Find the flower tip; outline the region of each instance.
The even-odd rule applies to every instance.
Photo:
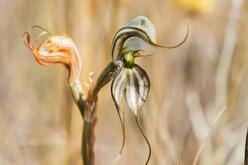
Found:
[[[30,34],[28,32],[24,32],[23,36],[23,40],[25,44],[28,48],[32,50],[33,48],[31,44],[30,43]]]

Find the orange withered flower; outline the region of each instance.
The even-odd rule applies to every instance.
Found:
[[[67,67],[68,71],[68,79],[71,85],[72,84],[79,83],[79,79],[81,70],[81,62],[78,49],[77,48],[71,38],[68,37],[63,35],[53,35],[48,32],[44,29],[38,26],[33,26],[32,29],[35,28],[39,28],[44,31],[35,40],[39,40],[40,36],[41,36],[45,33],[49,34],[48,38],[41,42],[41,44],[37,45],[31,42],[31,37],[29,32],[25,32],[23,36],[23,39],[28,48],[31,50],[35,58],[35,59],[39,64],[44,65],[63,64]]]

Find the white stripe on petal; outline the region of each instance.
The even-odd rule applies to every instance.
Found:
[[[148,95],[150,86],[150,82],[149,78],[144,70],[137,65],[136,65],[131,69],[129,69],[127,73],[129,77],[127,84],[126,91],[125,95],[127,103],[129,107],[134,113],[136,116],[138,113],[138,112],[142,107]],[[136,83],[134,82],[137,81]]]
[[[125,70],[126,69],[122,68],[119,73],[118,72],[112,83],[111,91],[116,103],[119,105],[121,101],[122,97],[123,98],[126,85],[126,77]]]

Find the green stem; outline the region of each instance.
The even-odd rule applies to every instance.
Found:
[[[95,141],[94,130],[96,123],[97,119],[96,117],[96,113],[97,95],[101,88],[107,84],[115,75],[118,71],[118,69],[122,66],[122,62],[118,61],[114,62],[111,62],[103,71],[97,80],[96,85],[91,87],[88,93],[87,97],[83,97],[84,95],[83,90],[79,81],[70,83],[71,88],[74,99],[75,100],[77,104],[84,122],[83,126],[82,137],[81,155],[83,160],[83,164],[86,165],[94,165],[94,143]]]
[[[76,102],[81,114],[81,115],[83,119],[85,115],[85,108],[83,96],[83,90],[80,82],[72,82],[71,84],[70,82],[71,89],[75,102]]]
[[[93,125],[89,122],[85,120],[84,121],[83,129],[82,142],[82,156],[84,165],[90,165],[90,158],[89,143],[90,139],[91,125]]]
[[[96,106],[97,98],[93,97],[90,94],[87,100],[85,100],[86,107],[85,105],[84,108],[84,114],[83,119],[84,119],[82,135],[82,141],[81,148],[83,163],[85,165],[94,165],[94,156],[95,158],[94,150],[94,146],[95,140],[94,131],[96,124],[97,119],[96,116]]]

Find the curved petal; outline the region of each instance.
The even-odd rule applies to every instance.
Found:
[[[189,31],[189,27],[187,27],[187,31],[185,36],[183,40],[178,43],[174,45],[170,46],[161,45],[156,43],[156,33],[154,25],[151,22],[147,17],[142,16],[138,16],[130,22],[125,26],[118,30],[114,37],[112,47],[112,60],[114,61],[122,59],[122,51],[130,50],[139,51],[136,57],[150,55],[150,53],[147,54],[145,51],[147,51],[147,50],[143,48],[148,46],[143,46],[147,43],[151,46],[150,48],[154,47],[169,48],[175,48],[180,46],[185,42],[188,37]],[[133,38],[132,41],[128,39]],[[136,46],[139,45],[139,47]]]
[[[70,83],[72,83],[79,82],[79,78],[81,70],[81,62],[78,50],[75,45],[73,41],[68,37],[62,36],[63,35],[58,35],[50,36],[49,38],[42,42],[40,46],[38,47],[31,43],[30,36],[29,32],[25,32],[23,38],[24,36],[24,41],[26,44],[31,50],[37,62],[42,65],[49,65],[61,63],[61,64],[65,64],[69,71],[69,79]]]
[[[121,59],[121,50],[123,49],[124,45],[128,38],[133,37],[137,37],[147,42],[155,43],[156,39],[156,34],[154,25],[151,22],[147,17],[142,16],[138,16],[127,24],[127,25],[118,30],[113,40],[112,53],[112,57],[114,61],[117,60]]]
[[[112,95],[115,102],[119,105],[120,105],[121,101],[122,100],[124,95],[127,82],[126,73],[126,71],[124,67],[122,67],[115,77],[112,83],[111,90]]]
[[[149,92],[150,86],[150,81],[148,76],[144,70],[139,66],[135,64],[135,66],[131,69],[125,69],[127,70],[127,74],[128,80],[127,82],[125,95],[127,103],[129,107],[133,112],[136,116],[137,116],[147,98]]]
[[[113,81],[111,86],[111,90],[112,98],[113,98],[120,121],[122,130],[122,143],[120,151],[118,155],[114,161],[113,163],[115,163],[119,158],[121,153],[122,153],[125,143],[125,127],[124,112],[121,110],[120,105],[121,102],[124,96],[126,86],[127,82],[126,76],[126,72],[124,67],[122,67],[115,76],[115,77]]]

